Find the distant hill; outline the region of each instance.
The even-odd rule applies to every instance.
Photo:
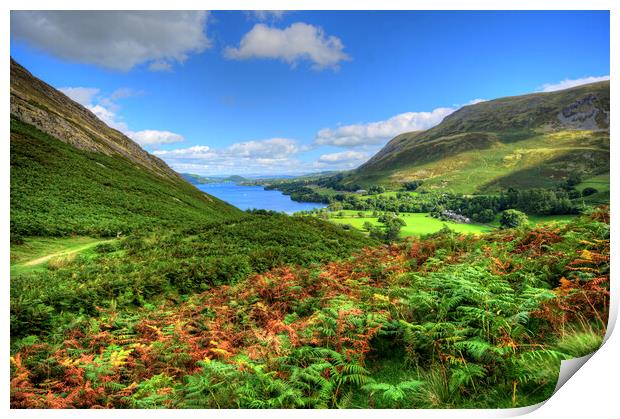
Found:
[[[216,176],[203,176],[195,174],[181,173],[181,175],[184,179],[193,184],[199,184],[222,183],[240,183],[248,180],[243,177],[238,175],[224,176],[220,177]]]
[[[188,183],[161,160],[145,151],[128,137],[106,125],[88,110],[31,74],[11,59],[11,232],[13,236],[39,235],[58,236],[73,234],[111,235],[132,230],[172,225],[180,226],[225,219],[242,213],[230,205],[200,191]]]
[[[549,93],[538,93],[497,99],[463,107],[447,117],[438,125],[426,131],[404,133],[396,137],[366,163],[346,175],[343,182],[364,186],[375,184],[395,185],[414,180],[424,180],[424,189],[440,189],[466,193],[493,191],[510,187],[546,187],[559,183],[571,172],[581,172],[586,178],[609,173],[609,80]]]

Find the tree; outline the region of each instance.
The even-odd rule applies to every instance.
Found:
[[[341,202],[335,202],[331,204],[330,205],[332,210],[335,211],[339,211],[343,209],[343,206]]]
[[[473,220],[479,222],[483,223],[487,223],[493,221],[495,217],[495,212],[491,209],[487,208],[482,210],[478,213],[473,216],[472,217]]]
[[[571,172],[566,180],[566,184],[568,188],[573,188],[578,184],[582,182],[583,177],[582,173],[578,172]]]
[[[405,221],[401,218],[399,218],[397,214],[393,213],[385,213],[379,217],[378,221],[384,225],[384,240],[390,242],[398,239],[402,226],[406,225]]]
[[[380,240],[384,240],[385,238],[385,234],[382,228],[378,226],[370,226],[369,230],[369,236],[372,238]]]
[[[523,226],[528,224],[529,222],[528,218],[526,214],[520,211],[512,209],[508,209],[503,211],[500,219],[500,226],[503,228],[515,228]]]
[[[396,223],[390,223],[386,225],[385,238],[385,240],[389,242],[397,240],[400,234],[400,229],[401,231],[402,224]]]
[[[407,182],[403,185],[406,191],[414,191],[423,184],[423,181],[419,180],[414,181],[408,182]]]

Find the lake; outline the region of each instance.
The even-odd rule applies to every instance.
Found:
[[[298,202],[291,200],[289,196],[283,194],[282,192],[274,190],[264,190],[262,186],[243,186],[232,183],[213,183],[211,184],[199,184],[195,185],[198,189],[227,202],[242,210],[251,209],[262,209],[283,212],[290,214],[300,211],[307,211],[316,208],[323,208],[327,206],[326,204],[305,202]]]

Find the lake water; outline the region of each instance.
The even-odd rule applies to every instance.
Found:
[[[325,204],[319,203],[298,202],[291,200],[289,196],[283,194],[282,192],[274,190],[264,190],[262,186],[243,186],[232,183],[223,183],[219,184],[208,184],[194,185],[199,189],[205,192],[229,203],[242,210],[251,209],[260,209],[271,210],[291,214],[295,212],[311,210],[315,208],[322,208],[327,206]]]

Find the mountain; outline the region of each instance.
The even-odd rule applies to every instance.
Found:
[[[185,173],[181,173],[181,176],[187,181],[195,185],[215,183],[240,183],[248,180],[243,177],[238,175],[224,176],[203,176],[195,174]]]
[[[187,225],[229,218],[241,212],[230,205],[200,191],[188,183],[160,159],[150,154],[122,133],[109,127],[87,109],[33,75],[11,59],[11,231],[13,236],[30,236],[35,235],[58,236],[73,234],[110,235],[137,229],[148,229],[156,226]]]
[[[438,125],[428,130],[404,133],[396,137],[366,163],[345,176],[344,183],[365,185],[378,184],[394,185],[415,180],[424,180],[424,189],[440,189],[466,193],[494,191],[510,187],[547,187],[559,183],[572,172],[581,172],[586,178],[609,173],[609,81],[575,87],[560,91],[502,98],[463,107],[447,117]]]
[[[120,132],[109,127],[90,111],[51,86],[35,77],[11,58],[11,114],[21,121],[30,125],[56,138],[81,150],[96,152],[104,154],[121,156],[161,177],[176,179],[180,176],[170,168],[160,159],[143,150],[139,145]]]

